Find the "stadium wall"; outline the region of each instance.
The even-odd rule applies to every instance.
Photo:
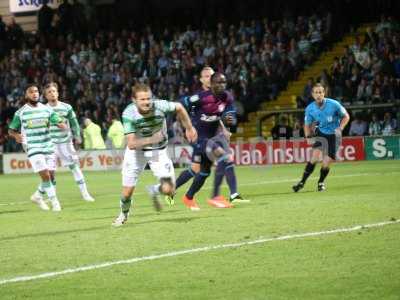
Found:
[[[234,155],[234,160],[236,165],[268,165],[279,164],[302,163],[306,162],[310,158],[311,152],[311,146],[307,144],[303,138],[298,140],[270,141],[258,141],[242,143],[234,143],[230,145],[232,151]],[[378,160],[389,159],[400,159],[400,136],[388,136],[380,137],[344,137],[338,152],[338,160],[343,161]],[[79,152],[81,169],[88,171],[98,171],[117,170],[121,169],[124,149],[111,149],[109,150],[83,150]],[[32,173],[31,166],[25,153],[7,153],[3,155],[3,173],[8,174]],[[191,154],[192,148],[187,145],[171,145],[169,148],[169,154],[175,164],[186,164],[190,163]],[[58,171],[67,171],[67,168],[61,166],[60,160],[58,162]]]

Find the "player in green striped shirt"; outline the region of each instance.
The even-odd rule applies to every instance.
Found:
[[[54,146],[51,140],[49,126],[54,125],[61,129],[67,129],[61,118],[50,108],[38,102],[39,98],[39,91],[36,85],[29,85],[26,90],[25,94],[26,104],[15,113],[13,119],[9,125],[9,135],[15,139],[19,143],[23,144],[28,156],[29,161],[32,166],[34,172],[39,174],[41,178],[41,188],[47,195],[52,206],[52,211],[61,211],[61,206],[57,198],[55,188],[52,183],[50,172],[55,170],[55,165]],[[49,210],[47,204],[41,199],[30,198],[31,200],[38,204],[41,209],[45,210]]]
[[[81,144],[80,128],[75,114],[70,104],[59,101],[58,85],[54,82],[49,82],[44,89],[44,96],[48,102],[47,106],[53,109],[62,119],[67,126],[69,130],[62,130],[54,125],[50,125],[50,135],[55,148],[56,159],[59,158],[63,166],[68,167],[71,171],[80,190],[82,197],[85,201],[93,202],[94,198],[88,192],[84,177],[80,167],[79,158],[73,144],[73,138],[77,144]],[[55,171],[50,172],[53,182],[55,186]],[[41,190],[35,195],[38,197],[42,197]]]
[[[197,138],[197,134],[184,107],[179,103],[162,100],[153,100],[151,91],[149,86],[144,84],[136,84],[132,90],[132,104],[128,105],[124,111],[122,117],[127,142],[122,169],[122,194],[120,202],[121,211],[118,217],[114,221],[112,225],[118,227],[126,223],[131,206],[132,196],[134,190],[139,176],[148,163],[153,173],[159,180],[159,184],[147,187],[152,198],[156,210],[161,210],[161,205],[159,198],[159,194],[170,195],[174,193],[175,178],[173,164],[167,153],[167,148],[168,141],[167,137],[166,116],[175,112],[186,130],[186,136],[190,142],[194,142]]]

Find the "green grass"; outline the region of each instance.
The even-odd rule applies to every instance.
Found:
[[[297,181],[303,169],[303,165],[287,165],[261,168],[241,167],[236,169],[241,193],[253,201],[249,204],[241,204],[232,209],[219,210],[207,206],[205,201],[210,193],[211,177],[197,198],[202,210],[198,212],[188,211],[179,201],[187,186],[179,190],[174,208],[165,207],[161,214],[155,213],[143,187],[155,181],[147,170],[138,185],[134,214],[123,228],[111,228],[111,222],[118,213],[121,177],[119,172],[86,172],[88,187],[97,200],[94,204],[82,201],[70,173],[57,174],[57,192],[64,209],[61,213],[43,212],[29,202],[29,198],[38,182],[37,175],[0,176],[0,280],[28,275],[33,275],[89,265],[194,248],[247,241],[278,236],[313,232],[400,219],[400,161],[375,162],[343,163],[334,165],[327,179],[327,192],[315,193],[317,170],[301,192],[294,194],[290,186]],[[220,249],[152,260],[30,281],[0,285],[0,299],[319,299],[400,299],[400,223],[377,228],[363,229],[351,232],[271,242],[232,248]]]

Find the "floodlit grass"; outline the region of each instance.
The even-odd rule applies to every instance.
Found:
[[[236,205],[233,209],[216,209],[207,206],[206,200],[210,193],[211,177],[196,198],[202,210],[198,212],[188,211],[179,200],[189,185],[178,190],[175,207],[167,207],[158,215],[154,210],[143,188],[155,180],[147,170],[141,179],[134,200],[134,212],[125,227],[112,228],[111,223],[118,213],[121,176],[119,172],[87,172],[86,177],[90,192],[97,198],[95,203],[86,203],[82,199],[70,173],[57,174],[57,191],[64,210],[60,213],[42,212],[28,200],[40,180],[36,175],[0,175],[0,281],[21,276],[34,275],[79,267],[202,247],[250,241],[257,239],[314,232],[400,219],[400,161],[371,162],[343,163],[334,165],[327,179],[327,192],[315,193],[318,167],[303,190],[295,195],[290,187],[300,178],[304,165],[288,165],[269,167],[241,167],[236,169],[240,191],[252,203]],[[400,223],[377,228],[363,229],[351,232],[293,239],[173,256],[41,279],[0,285],[0,299],[400,299]]]

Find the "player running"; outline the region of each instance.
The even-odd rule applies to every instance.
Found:
[[[229,148],[224,145],[228,142],[224,139],[223,134],[219,133],[220,127],[220,120],[223,120],[227,126],[234,126],[236,123],[236,113],[233,104],[233,98],[231,94],[226,91],[226,79],[224,75],[220,73],[214,73],[211,78],[211,90],[201,92],[186,99],[187,106],[194,106],[193,115],[194,123],[198,131],[199,137],[197,144],[198,150],[200,157],[200,170],[195,176],[192,184],[183,198],[183,203],[192,210],[195,211],[200,209],[193,196],[200,190],[206,179],[210,174],[211,167],[215,158],[217,165],[216,178],[214,181],[214,188],[212,198],[208,200],[209,204],[215,207],[222,208],[228,208],[232,207],[231,203],[225,200],[219,193],[219,189],[222,182],[223,176],[225,176],[232,195],[240,196],[237,192],[237,183],[232,159]]]
[[[56,195],[56,191],[51,180],[50,172],[55,170],[56,164],[54,152],[54,146],[51,140],[50,131],[50,126],[54,125],[61,129],[66,130],[67,126],[63,123],[61,118],[49,107],[39,102],[39,91],[37,85],[28,85],[25,92],[25,96],[26,104],[19,109],[15,114],[9,126],[9,135],[15,139],[18,143],[22,143],[27,153],[29,161],[32,166],[34,172],[39,174],[42,180],[40,188],[46,193],[50,201],[53,211],[61,211],[61,205]],[[43,200],[43,198],[30,198],[43,210],[49,210],[48,206]]]
[[[193,147],[192,155],[192,161],[191,166],[180,174],[176,181],[176,189],[177,189],[188,181],[200,171],[200,165],[202,157],[202,153],[201,142],[199,141],[191,146]],[[211,78],[215,71],[210,67],[204,67],[200,73],[201,90],[197,94],[211,90]],[[196,129],[198,125],[198,121],[196,118],[196,114],[198,103],[194,103],[190,101],[190,97],[185,97],[183,101],[186,108],[190,114],[192,122]],[[231,134],[220,119],[219,124],[220,128],[218,130],[223,134],[219,134],[218,137],[224,145],[228,145]],[[215,182],[218,183],[214,186],[213,197],[219,195],[220,186],[222,183],[225,172],[217,168],[215,175]],[[227,186],[234,188],[230,192],[230,200],[232,203],[245,202],[250,202],[250,200],[243,199],[241,195],[236,190],[233,184]],[[166,200],[171,206],[174,202],[173,197],[167,197]],[[229,146],[224,148],[226,152],[229,151]]]
[[[190,168],[187,169],[181,172],[176,181],[176,190],[181,186],[187,182],[197,174],[200,170],[201,153],[200,150],[201,150],[198,143],[192,145],[193,150],[192,153],[192,162]],[[200,81],[202,85],[199,93],[210,90],[211,85],[210,80],[211,76],[214,74],[214,70],[210,67],[204,67],[200,73]],[[184,103],[186,108],[189,112],[194,126],[196,127],[195,118],[195,106],[191,107],[191,102]],[[168,200],[172,202],[172,199]]]
[[[317,162],[322,156],[322,164],[317,189],[319,191],[326,191],[324,181],[329,172],[331,162],[336,159],[336,153],[340,144],[342,132],[348,123],[350,118],[345,108],[337,101],[329,98],[325,98],[325,91],[322,84],[318,83],[312,87],[312,95],[315,101],[307,106],[305,113],[305,120],[304,131],[308,144],[312,144],[312,125],[316,123],[315,140],[312,146],[313,150],[311,159],[306,166],[301,180],[291,188],[296,192],[303,188],[307,179],[314,170]]]
[[[68,167],[71,171],[80,191],[82,198],[86,201],[91,202],[96,201],[88,192],[83,173],[80,168],[79,158],[73,144],[73,139],[77,145],[82,143],[79,124],[72,106],[59,100],[58,86],[56,82],[51,82],[46,84],[44,90],[44,97],[48,102],[47,106],[53,109],[62,119],[67,126],[69,130],[60,130],[56,125],[50,125],[50,135],[55,147],[55,153],[56,159],[59,158],[63,166]],[[32,197],[39,199],[43,196],[44,192],[39,189]],[[50,174],[55,187],[55,171],[50,171]]]
[[[188,114],[182,104],[163,100],[158,100],[152,99],[152,94],[149,86],[145,84],[136,84],[132,90],[132,104],[128,105],[124,111],[122,117],[125,133],[127,140],[127,147],[125,152],[122,170],[122,195],[120,201],[121,212],[112,225],[116,227],[121,226],[127,222],[128,217],[132,201],[132,196],[139,176],[148,163],[150,168],[155,176],[159,179],[159,184],[147,187],[156,210],[161,210],[161,205],[159,198],[160,193],[166,195],[172,195],[174,192],[174,170],[172,162],[167,153],[167,147],[168,141],[167,137],[166,118],[167,114],[176,113],[180,119],[186,131],[186,136],[189,142],[195,142],[197,135],[196,129],[193,127]]]

